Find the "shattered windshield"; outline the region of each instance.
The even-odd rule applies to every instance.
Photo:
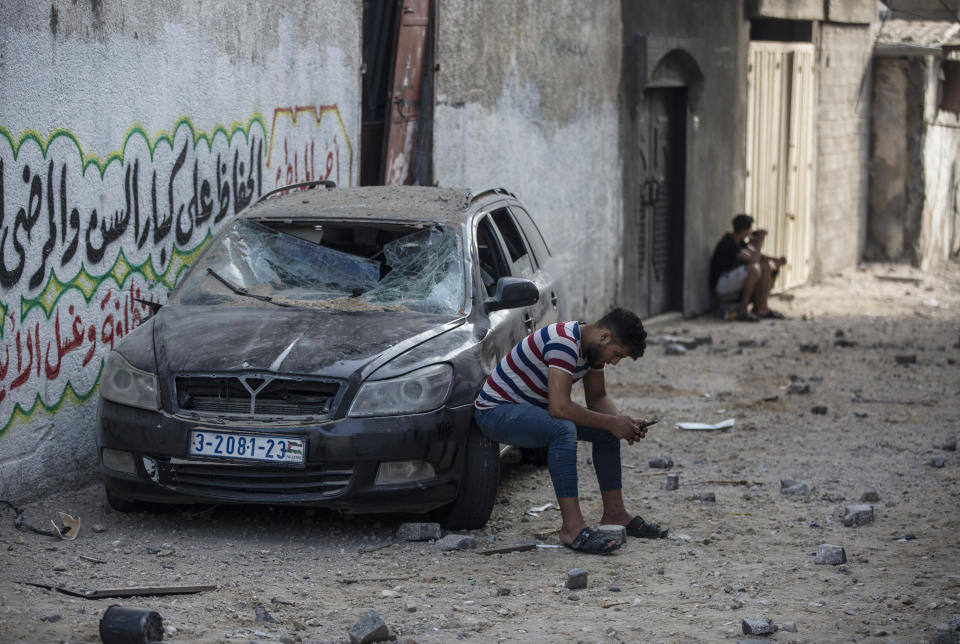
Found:
[[[237,220],[228,232],[207,248],[173,298],[183,305],[204,305],[224,303],[280,305],[350,310],[406,310],[430,313],[455,314],[463,310],[463,271],[460,235],[446,227],[417,228],[409,226],[390,226],[299,223],[265,224],[249,220]]]

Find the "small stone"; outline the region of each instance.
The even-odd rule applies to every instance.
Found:
[[[901,365],[912,364],[916,363],[916,354],[911,354],[909,355],[896,355],[895,358],[896,363]]]
[[[943,468],[945,465],[945,459],[942,457],[935,457],[925,463],[925,465],[935,468]]]
[[[307,625],[303,622],[295,619],[291,622],[295,630],[299,631],[303,631],[307,629]]]
[[[788,632],[797,632],[797,628],[796,623],[792,621],[787,621],[789,622],[784,622],[780,629],[780,630]]]
[[[418,607],[416,603],[412,601],[407,601],[405,605],[405,608],[406,612],[410,612],[412,613],[417,611]]]
[[[58,614],[47,614],[39,617],[40,621],[45,622],[56,622],[63,618]]]
[[[851,527],[859,526],[873,523],[874,519],[873,505],[862,505],[846,506],[844,516],[842,520],[844,526]]]
[[[780,483],[781,485],[781,494],[788,495],[804,495],[809,493],[809,487],[804,483],[788,479],[781,479]]]
[[[657,469],[669,469],[673,467],[674,463],[672,459],[668,457],[666,458],[660,458],[654,459],[649,461],[649,467]]]
[[[775,628],[772,621],[767,618],[746,618],[742,620],[742,628],[743,634],[750,635],[763,635],[775,633]]]
[[[858,342],[842,338],[840,339],[835,339],[834,346],[843,348],[856,347]]]
[[[94,524],[92,527],[93,532],[98,533],[102,533],[106,532],[106,527],[101,524]]]
[[[831,565],[839,565],[847,562],[844,547],[828,544],[820,544],[818,548],[815,561],[816,564]]]
[[[567,574],[566,586],[568,590],[577,590],[586,588],[588,580],[588,573],[585,569],[579,568],[575,568],[570,570]]]
[[[787,394],[810,394],[810,387],[808,383],[795,382],[788,385],[787,390],[786,389]]]
[[[677,490],[679,487],[679,474],[675,473],[671,473],[666,475],[666,479],[664,485],[664,490]]]
[[[390,630],[380,617],[373,609],[365,613],[358,622],[353,625],[348,632],[351,644],[367,644],[392,639],[393,635]]]
[[[817,415],[825,415],[829,412],[827,406],[818,405],[811,408],[811,413]]]
[[[260,622],[277,623],[276,619],[272,617],[265,607],[261,605],[257,605],[255,609],[255,621]]]
[[[498,587],[496,591],[497,596],[509,596],[511,592],[511,589],[507,587]]]
[[[468,535],[450,534],[436,541],[437,548],[442,551],[447,551],[471,549],[475,549],[477,545],[475,537]]]
[[[573,593],[572,593],[568,595],[567,599],[570,601],[580,601],[581,598],[579,594]]]
[[[818,343],[804,343],[799,345],[800,352],[807,353],[817,353],[819,348]]]
[[[749,348],[757,346],[757,341],[752,339],[738,340],[738,346],[741,348]]]
[[[954,437],[949,439],[941,445],[941,449],[945,451],[957,451],[958,437]]]
[[[703,493],[699,495],[698,499],[702,502],[716,502],[716,495],[712,491],[707,493]]]
[[[52,568],[53,571],[61,572],[69,570],[65,564],[61,563],[56,563]]]
[[[402,523],[397,530],[397,538],[406,541],[422,541],[435,540],[441,538],[441,528],[439,523]]]
[[[860,500],[864,503],[876,503],[880,501],[880,497],[878,493],[874,491],[870,491],[863,493]]]
[[[617,543],[623,545],[626,541],[626,530],[625,526],[613,524],[609,525],[600,525],[597,530],[606,536],[613,538]]]
[[[687,354],[687,348],[680,344],[669,344],[665,346],[664,355],[671,356],[681,356]]]

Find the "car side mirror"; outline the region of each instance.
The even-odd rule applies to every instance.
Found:
[[[511,277],[503,277],[498,280],[495,289],[494,295],[486,301],[486,308],[488,312],[498,310],[519,308],[532,305],[539,301],[539,291],[535,284],[527,279]]]

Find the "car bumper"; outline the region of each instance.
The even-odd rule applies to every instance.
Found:
[[[457,494],[465,439],[472,414],[471,406],[404,416],[342,419],[313,424],[230,422],[219,419],[186,418],[162,412],[150,412],[100,400],[97,433],[100,468],[106,489],[120,499],[168,503],[249,503],[324,507],[351,512],[425,512],[453,502]],[[201,459],[187,455],[190,433],[195,430],[224,433],[265,434],[295,437],[305,441],[305,463],[301,466],[246,461]],[[381,484],[375,482],[380,463],[391,461],[425,461],[433,466],[435,476],[422,480]],[[132,454],[132,472],[119,471],[103,465],[104,448]]]

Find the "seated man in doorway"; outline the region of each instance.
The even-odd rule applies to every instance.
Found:
[[[738,214],[733,219],[733,233],[726,233],[717,244],[712,257],[710,269],[710,289],[720,297],[741,291],[741,296],[737,320],[754,322],[764,318],[782,319],[783,315],[768,307],[768,297],[780,267],[786,264],[786,257],[775,258],[762,254],[761,249],[767,232],[762,229],[751,231],[754,219],[747,214]],[[752,302],[752,311],[747,309]]]
[[[668,531],[627,512],[622,495],[620,450],[622,439],[632,444],[646,435],[649,422],[621,415],[605,390],[604,367],[628,356],[636,360],[644,354],[646,335],[641,320],[631,312],[617,307],[592,324],[571,321],[552,324],[532,333],[514,347],[500,362],[487,379],[475,402],[474,416],[480,430],[494,441],[523,448],[548,447],[547,463],[561,514],[560,542],[574,550],[596,554],[607,554],[619,547],[618,541],[588,526],[581,512],[578,495],[577,440],[591,442],[594,469],[598,480],[603,506],[601,525],[624,525],[628,535],[640,538],[664,538]],[[583,379],[586,407],[571,400],[572,385]]]

